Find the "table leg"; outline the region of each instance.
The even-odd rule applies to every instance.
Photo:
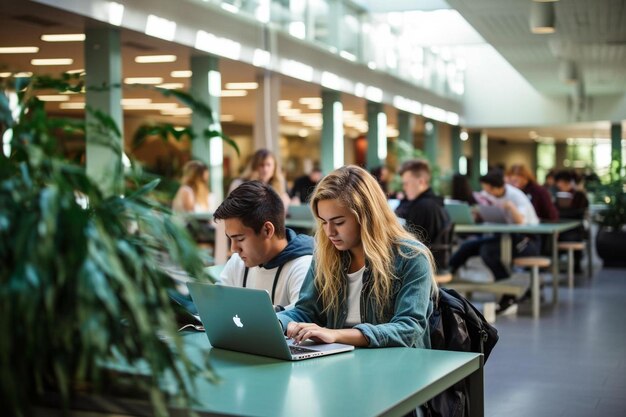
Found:
[[[557,305],[558,301],[559,274],[558,255],[558,232],[552,233],[552,273],[553,291],[553,295],[552,299],[553,305]]]
[[[512,263],[512,240],[511,235],[507,233],[503,233],[500,239],[501,261],[507,270],[510,272]]]
[[[480,368],[473,373],[468,377],[469,381],[469,388],[470,410],[469,417],[484,417],[484,372],[483,368],[484,364],[483,359],[484,358],[481,354],[480,361]]]

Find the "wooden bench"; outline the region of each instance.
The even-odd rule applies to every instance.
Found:
[[[531,292],[532,314],[535,319],[539,317],[540,305],[540,283],[539,268],[549,267],[551,264],[550,258],[544,257],[520,257],[514,259],[513,262],[515,266],[531,268]],[[554,276],[553,279],[557,279]]]
[[[575,241],[571,242],[558,242],[558,250],[567,250],[568,264],[567,272],[568,276],[568,285],[571,290],[574,286],[574,251],[581,251],[585,250],[585,243],[581,241]]]

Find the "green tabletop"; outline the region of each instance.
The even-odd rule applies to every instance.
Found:
[[[196,393],[193,408],[202,415],[281,416],[323,417],[368,416],[402,416],[460,380],[470,377],[472,416],[483,416],[483,378],[482,355],[473,353],[404,348],[358,349],[350,352],[293,362],[211,348],[205,333],[189,333],[184,336],[185,351],[193,362],[200,364],[205,354],[220,380],[215,384],[200,375],[195,381]],[[118,363],[106,365],[111,369],[119,371],[146,374],[145,365],[133,367]],[[172,393],[173,381],[163,380],[162,388]]]
[[[455,224],[455,232],[462,233],[513,233],[536,234],[547,234],[560,233],[577,227],[582,223],[579,221],[565,221],[567,222],[551,223],[542,223],[535,225],[502,224],[496,223],[459,224]]]
[[[366,349],[296,362],[291,362],[211,348],[204,332],[185,335],[186,349],[191,358],[199,363],[201,356],[208,352],[211,363],[221,380],[216,385],[202,379],[197,381],[197,411],[252,416],[358,416],[403,415],[454,383],[477,371],[482,379],[482,355],[472,353],[402,348]]]
[[[316,226],[316,220],[294,219],[287,218],[285,221],[285,226],[291,228],[314,230]]]

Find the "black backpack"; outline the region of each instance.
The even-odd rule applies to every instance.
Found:
[[[461,351],[483,353],[485,363],[499,338],[497,329],[488,323],[481,313],[466,299],[455,290],[443,288],[439,288],[439,297],[429,321],[431,349]],[[464,417],[469,415],[469,388],[467,384],[467,380],[463,380],[432,399],[427,403],[425,408],[431,417]]]

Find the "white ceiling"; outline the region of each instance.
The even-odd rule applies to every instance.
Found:
[[[556,18],[556,34],[539,35],[531,33],[529,19],[531,0],[447,0],[477,31],[489,43],[540,92],[549,95],[563,96],[573,93],[573,87],[560,81],[558,73],[561,60],[574,60],[581,71],[586,96],[626,93],[626,0],[561,0],[554,3]]]
[[[556,3],[557,31],[556,35],[532,35],[529,29],[530,0],[447,0],[449,4],[460,12],[487,42],[491,43],[507,60],[541,92],[551,95],[570,95],[572,87],[558,80],[559,57],[573,58],[581,65],[587,95],[626,93],[626,0],[562,0]],[[70,67],[39,67],[38,72],[59,73],[68,69],[83,68],[83,46],[82,42],[64,43],[47,43],[40,40],[41,33],[82,33],[87,22],[84,18],[24,0],[0,0],[0,46],[14,46],[33,45],[41,47],[37,57],[72,57],[76,62]],[[162,76],[165,83],[182,82],[188,87],[188,79],[170,78],[170,71],[189,69],[189,57],[194,50],[141,34],[125,30],[122,33],[122,52],[124,59],[123,76]],[[497,129],[489,132],[502,138],[529,140],[529,131],[536,130],[539,136],[547,136],[563,139],[567,137],[608,137],[608,122],[533,129]],[[235,123],[250,125],[255,123],[256,91],[252,90],[247,97],[239,98],[221,98],[222,114],[235,115]],[[247,64],[222,59],[220,65],[223,83],[256,81],[257,69]],[[287,77],[282,77],[281,97],[297,103],[298,98],[319,96],[320,87]],[[34,70],[29,61],[34,56],[26,54],[0,55],[0,72],[7,70]],[[135,55],[174,54],[179,58],[174,63],[156,64],[134,64]],[[362,115],[365,109],[365,100],[344,95],[344,109]],[[128,91],[124,97],[138,97],[146,92]],[[396,112],[388,109],[389,123],[394,125]],[[413,8],[419,8],[423,1],[405,1]],[[134,114],[152,114],[156,116],[158,112],[143,111]],[[58,104],[49,104],[52,109],[58,109]],[[303,126],[291,123],[294,130]],[[154,96],[153,101],[164,99]],[[280,124],[290,125],[283,119]],[[181,123],[189,120],[181,117]],[[417,122],[416,130],[421,128]]]

